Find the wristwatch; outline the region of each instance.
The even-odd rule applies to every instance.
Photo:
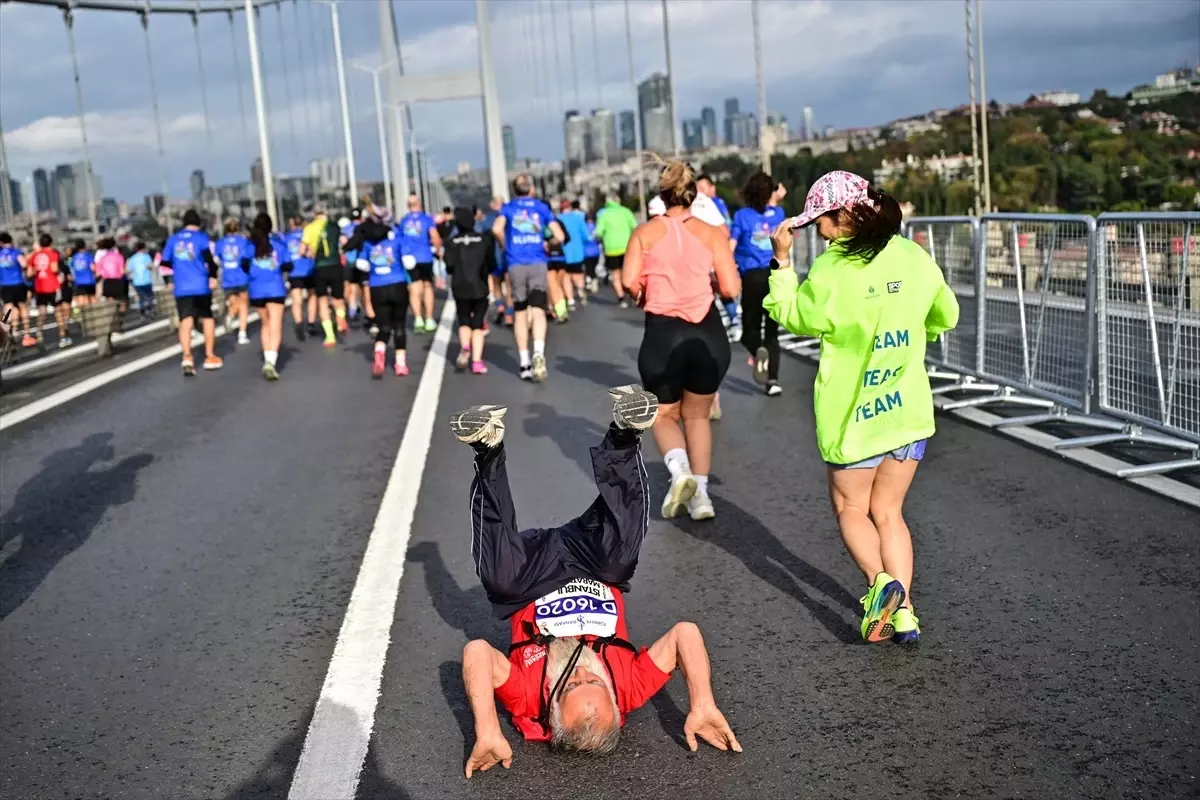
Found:
[[[784,269],[792,267],[790,259],[786,261],[780,262],[777,258],[773,257],[770,265],[771,269]]]

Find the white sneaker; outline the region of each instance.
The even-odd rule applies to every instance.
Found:
[[[250,344],[250,339],[245,332],[239,332],[237,342],[240,345]]]
[[[734,343],[740,343],[743,336],[743,330],[741,326],[735,323],[730,327],[729,334],[729,340]]]
[[[671,519],[688,511],[688,504],[697,491],[697,484],[695,478],[691,472],[687,471],[673,477],[661,509],[663,519]]]
[[[711,500],[707,493],[698,490],[688,502],[687,507],[690,518],[695,521],[712,519],[715,515],[715,511]]]
[[[534,354],[532,361],[532,366],[531,373],[532,379],[536,382],[541,382],[545,380],[547,376],[547,366],[545,356],[538,354]]]
[[[489,448],[496,447],[502,442],[505,430],[504,417],[508,407],[497,405],[481,405],[471,407],[452,415],[450,422],[452,431],[459,440],[468,444],[480,443]]]
[[[532,366],[521,366],[519,372],[519,378],[524,381],[533,381],[533,373]]]
[[[644,431],[652,427],[657,416],[659,402],[655,396],[638,385],[632,384],[624,386],[609,388],[609,394],[613,401],[613,421],[619,428],[627,430]]]

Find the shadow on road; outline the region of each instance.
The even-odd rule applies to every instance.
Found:
[[[606,361],[587,359],[581,359],[561,354],[555,361],[555,369],[563,374],[590,382],[605,388],[638,383],[638,377]]]
[[[548,438],[557,445],[563,455],[573,461],[589,479],[594,477],[590,448],[599,444],[607,431],[608,425],[585,417],[560,414],[554,407],[543,403],[533,403],[528,406],[528,414],[522,421],[524,433],[531,438]]]
[[[861,613],[861,605],[836,579],[800,558],[785,547],[775,535],[756,518],[726,499],[713,495],[712,499],[716,513],[715,521],[694,522],[685,517],[671,520],[677,528],[698,540],[716,545],[742,562],[749,571],[763,581],[797,600],[833,635],[844,644],[862,644],[859,635],[840,613],[811,597],[800,584],[820,592],[855,614]]]
[[[17,490],[11,508],[0,517],[0,547],[5,549],[19,536],[20,542],[16,550],[0,564],[0,619],[4,619],[26,601],[61,560],[81,546],[89,537],[108,509],[129,503],[135,496],[137,473],[154,461],[154,456],[147,453],[132,455],[106,469],[92,470],[96,463],[113,460],[112,432],[91,434],[78,445],[55,452],[44,459],[40,470]]]
[[[458,725],[463,741],[462,763],[465,764],[469,757],[475,741],[474,719],[465,695],[461,661],[445,661],[439,667],[439,677],[442,694]]]
[[[683,749],[688,750],[684,731],[687,715],[679,706],[669,692],[666,686],[651,698],[659,723],[664,733]]]
[[[469,589],[462,589],[449,571],[441,554],[439,545],[432,542],[422,542],[411,546],[406,559],[411,563],[418,563],[424,566],[426,588],[431,598],[435,610],[447,625],[464,633],[467,640],[480,639],[502,639],[508,624],[495,619],[482,586],[476,585]]]

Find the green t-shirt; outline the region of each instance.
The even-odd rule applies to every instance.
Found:
[[[606,256],[617,256],[624,255],[633,232],[637,226],[637,220],[631,210],[616,202],[608,201],[598,216],[593,236],[602,241],[603,251]]]
[[[921,246],[897,234],[871,262],[845,256],[835,242],[813,264],[803,285],[792,268],[773,270],[764,309],[793,334],[820,337],[820,364],[813,392],[818,443],[822,458],[831,464],[850,464],[879,455],[932,435],[935,429],[932,393],[924,365],[926,343],[957,324],[960,308],[939,267]]]

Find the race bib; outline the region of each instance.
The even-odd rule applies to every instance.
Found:
[[[593,579],[574,579],[565,586],[537,600],[535,604],[535,623],[540,633],[557,637],[576,637],[585,635],[607,637],[615,635],[618,621],[617,606],[610,587]]]
[[[401,255],[401,264],[408,270],[412,270],[416,266],[417,262],[414,256],[408,255]]]

